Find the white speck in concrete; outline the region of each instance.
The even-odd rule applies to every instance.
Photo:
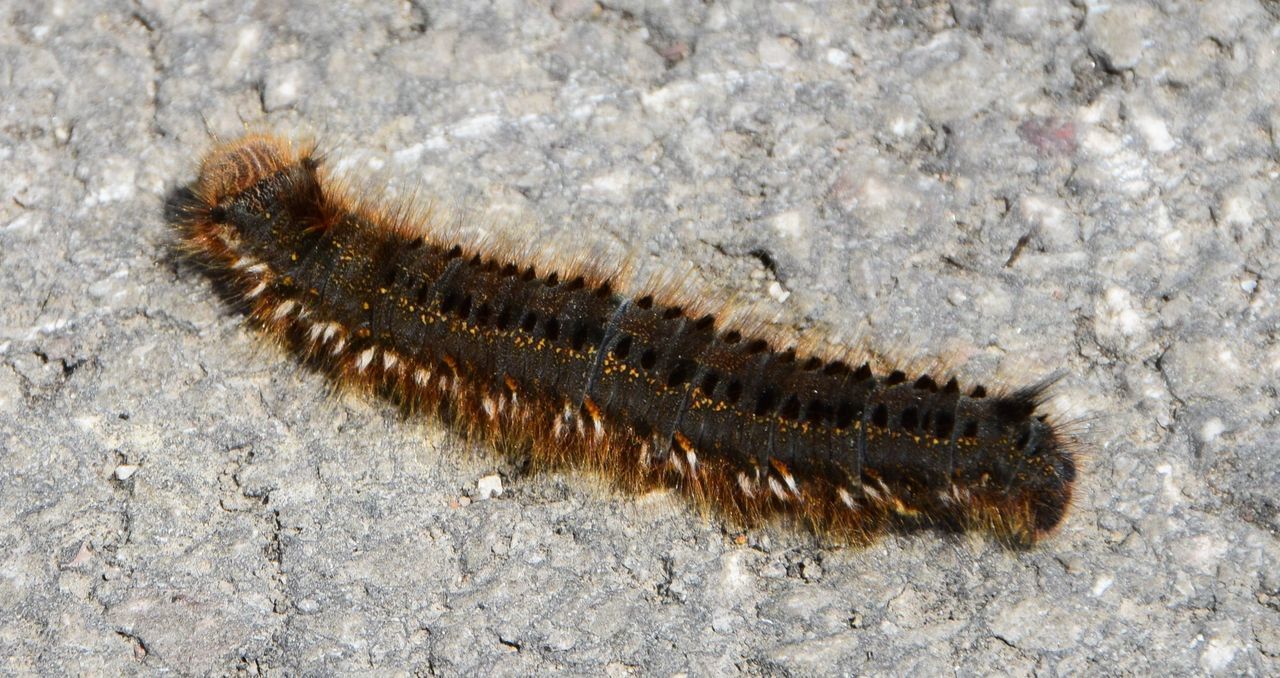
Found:
[[[454,137],[462,139],[486,137],[498,131],[501,125],[501,119],[495,114],[483,114],[462,120],[451,128],[450,132]]]
[[[10,367],[0,367],[0,413],[8,413],[18,410],[21,392],[18,375]]]
[[[421,157],[425,149],[425,143],[417,143],[396,152],[392,156],[394,161],[399,164],[416,164]]]
[[[916,117],[900,116],[894,116],[889,120],[890,131],[896,136],[901,138],[913,133],[918,127],[918,121]]]
[[[1023,220],[1034,227],[1039,239],[1047,245],[1059,250],[1073,246],[1078,240],[1078,230],[1075,223],[1059,199],[1047,196],[1026,195],[1018,201],[1018,207]]]
[[[1184,539],[1177,543],[1173,548],[1177,561],[1195,571],[1207,576],[1212,575],[1222,566],[1223,559],[1227,557],[1230,551],[1230,543],[1220,534],[1203,534]]]
[[[137,167],[133,162],[120,158],[110,158],[103,161],[99,181],[95,192],[91,194],[90,203],[107,203],[126,200],[134,195],[135,189]]]
[[[268,73],[265,79],[263,95],[263,108],[269,112],[284,109],[292,106],[307,87],[304,67],[295,62],[283,65],[274,69]]]
[[[25,211],[8,223],[0,227],[0,232],[6,232],[24,236],[30,236],[39,232],[44,227],[44,220],[40,212],[30,211]]]
[[[1150,150],[1157,153],[1164,153],[1173,149],[1176,145],[1176,141],[1170,133],[1164,120],[1147,111],[1138,111],[1130,114],[1135,126]]]
[[[1200,439],[1205,443],[1213,443],[1226,429],[1225,425],[1221,419],[1217,417],[1210,417],[1201,427],[1199,434]]]
[[[1134,305],[1129,291],[1119,287],[1111,287],[1105,291],[1102,307],[1102,314],[1098,319],[1098,323],[1104,327],[1107,332],[1127,337],[1132,337],[1144,332],[1146,322],[1144,317]]]
[[[723,635],[727,635],[733,632],[734,626],[734,615],[727,610],[719,610],[712,615],[711,627],[714,632]]]
[[[720,584],[725,593],[731,595],[735,592],[747,587],[753,578],[743,567],[744,552],[740,551],[732,551],[723,556],[722,561]]]
[[[625,198],[628,193],[628,188],[633,182],[629,173],[625,169],[599,175],[594,178],[585,186],[586,190],[595,196],[614,202],[619,202]]]
[[[1134,11],[1139,8],[1129,6],[1121,7],[1108,2],[1089,3],[1086,20],[1086,35],[1089,42],[1109,63],[1114,69],[1131,69],[1138,65],[1146,46],[1142,31],[1149,18],[1147,12]]]
[[[483,477],[478,480],[476,498],[483,500],[493,498],[501,495],[503,491],[502,481],[499,475],[495,474],[491,474]]]
[[[1215,635],[1208,640],[1200,657],[1200,661],[1203,668],[1212,673],[1222,672],[1227,669],[1243,646],[1239,641],[1231,637]]]
[[[791,238],[796,238],[800,236],[802,232],[803,220],[801,213],[795,210],[792,210],[775,215],[771,221],[774,228],[780,235]]]
[[[1219,208],[1219,221],[1228,225],[1249,226],[1254,222],[1254,204],[1247,196],[1232,193],[1226,196],[1221,200]]]
[[[1182,501],[1182,495],[1178,486],[1174,481],[1174,468],[1172,464],[1166,463],[1156,466],[1156,472],[1160,476],[1163,491],[1165,498],[1171,503],[1178,503]]]
[[[771,68],[784,68],[793,62],[796,45],[793,39],[785,36],[779,37],[768,37],[760,41],[758,48],[761,63],[765,66]]]
[[[237,34],[235,46],[224,65],[224,72],[228,77],[237,78],[241,76],[247,67],[249,61],[258,48],[261,36],[261,28],[256,24],[243,27]]]
[[[642,94],[641,102],[646,110],[656,113],[663,113],[675,111],[687,113],[691,113],[696,107],[696,95],[701,88],[700,84],[687,80],[678,80],[658,89]]]
[[[856,191],[858,206],[867,209],[875,209],[887,207],[892,203],[893,192],[889,186],[874,176],[867,175]]]
[[[88,286],[87,291],[90,297],[98,300],[102,300],[111,297],[120,297],[124,292],[123,281],[127,279],[129,271],[126,269],[119,269],[108,276],[93,283]]]

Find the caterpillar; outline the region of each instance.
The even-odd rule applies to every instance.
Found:
[[[269,134],[252,134],[218,145],[203,158],[196,182],[180,192],[171,217],[183,249],[220,282],[253,325],[339,384],[385,395],[406,411],[440,417],[465,435],[526,454],[535,468],[585,468],[634,493],[671,487],[733,523],[748,527],[782,517],[845,543],[864,544],[890,529],[981,530],[1010,545],[1028,546],[1054,531],[1069,509],[1077,464],[1071,437],[1043,408],[1049,381],[1014,390],[961,389],[957,379],[851,359],[853,350],[834,355],[784,345],[760,325],[733,316],[728,307],[684,297],[670,285],[627,283],[622,270],[584,261],[546,265],[523,254],[461,239],[443,220],[411,205],[382,205],[329,174],[314,145]]]

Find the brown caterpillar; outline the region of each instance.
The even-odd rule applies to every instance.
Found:
[[[1068,510],[1077,469],[1070,439],[1040,410],[1047,382],[998,396],[979,386],[962,393],[956,379],[875,367],[840,357],[803,355],[745,324],[725,321],[727,311],[705,313],[660,288],[630,293],[614,273],[579,265],[550,271],[489,246],[459,244],[427,213],[369,205],[327,176],[313,147],[266,135],[251,135],[216,148],[205,157],[196,184],[179,200],[173,217],[187,249],[225,284],[256,325],[339,382],[383,392],[409,411],[438,413],[472,436],[528,451],[536,465],[585,467],[632,491],[670,486],[739,524],[751,525],[774,516],[794,517],[839,540],[864,543],[887,529],[924,526],[986,530],[1010,544],[1028,545],[1055,529]]]

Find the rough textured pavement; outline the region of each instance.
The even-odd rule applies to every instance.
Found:
[[[753,674],[1280,672],[1280,415],[1277,286],[1280,196],[1280,5],[1274,0],[1177,1],[649,2],[610,0],[372,3],[4,2],[0,2],[0,624],[0,672],[428,673]],[[1080,423],[1089,453],[1076,507],[1061,533],[1030,552],[1012,552],[984,539],[923,533],[891,537],[867,549],[834,548],[778,529],[738,534],[666,495],[623,497],[582,476],[521,474],[519,466],[376,402],[332,394],[324,381],[260,342],[173,251],[164,198],[191,178],[212,134],[233,135],[247,127],[314,131],[345,169],[384,178],[394,194],[417,188],[475,212],[479,224],[557,243],[601,242],[764,303],[792,326],[916,354],[946,355],[968,378],[1018,383],[1064,368],[1056,408]],[[497,473],[504,493],[481,501],[480,480]]]

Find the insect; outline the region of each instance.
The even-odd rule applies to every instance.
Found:
[[[1010,544],[1029,545],[1056,529],[1069,508],[1077,466],[1072,439],[1043,410],[1047,382],[998,394],[979,386],[962,390],[955,377],[911,373],[891,365],[798,349],[724,306],[691,298],[668,286],[627,283],[620,271],[580,262],[537,263],[518,253],[481,242],[466,242],[430,211],[368,201],[329,175],[313,146],[266,134],[252,134],[209,151],[174,217],[184,248],[227,286],[254,326],[341,384],[384,394],[407,410],[438,415],[466,435],[527,451],[535,466],[586,468],[633,492],[670,487],[738,524],[750,526],[777,517],[790,518],[843,542],[865,543],[886,530],[926,526],[983,530]]]

